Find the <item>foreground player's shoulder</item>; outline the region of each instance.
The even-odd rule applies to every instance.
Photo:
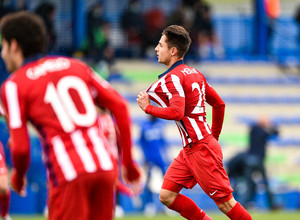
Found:
[[[66,59],[68,59],[70,63],[70,67],[75,71],[77,72],[81,72],[84,71],[84,72],[89,74],[92,73],[92,70],[87,64],[80,60],[79,59],[66,57]]]

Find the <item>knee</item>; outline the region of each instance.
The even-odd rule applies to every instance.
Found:
[[[165,205],[168,206],[169,202],[169,199],[166,194],[162,193],[160,193],[159,198],[160,202]]]
[[[0,193],[1,195],[6,194],[9,190],[9,188],[7,184],[0,184]]]
[[[167,206],[167,207],[171,205],[175,199],[177,197],[178,193],[173,192],[163,189],[161,189],[159,197],[160,202],[166,206]]]
[[[228,211],[228,206],[224,203],[220,204],[217,205],[220,211],[226,214],[229,210]]]
[[[220,211],[224,213],[225,214],[229,212],[235,205],[237,203],[235,199],[233,198],[230,199],[230,200],[224,203],[220,204],[217,205]]]
[[[9,189],[8,183],[7,179],[1,178],[0,183],[0,194],[6,194]]]

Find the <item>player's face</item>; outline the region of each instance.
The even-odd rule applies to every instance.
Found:
[[[158,58],[158,62],[166,65],[167,66],[168,66],[171,60],[172,54],[171,56],[171,51],[168,47],[167,43],[166,42],[166,36],[164,35],[163,34],[158,44],[155,49]]]
[[[6,65],[7,70],[8,72],[12,72],[16,70],[17,69],[13,58],[15,56],[12,53],[12,49],[10,44],[4,39],[2,39],[2,48],[1,55]]]

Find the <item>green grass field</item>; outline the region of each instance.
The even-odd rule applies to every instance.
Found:
[[[273,212],[267,213],[261,212],[257,213],[253,212],[251,214],[253,218],[253,220],[299,220],[300,218],[300,212],[289,212],[283,211],[285,212]],[[114,220],[135,220],[139,219],[140,220],[182,220],[185,219],[179,216],[176,216],[158,215],[154,217],[147,217],[139,215],[131,215],[133,216],[128,216],[121,218],[117,218]],[[41,216],[12,216],[13,220],[45,220],[45,218]],[[228,219],[225,215],[219,214],[208,214],[215,220],[224,220]]]

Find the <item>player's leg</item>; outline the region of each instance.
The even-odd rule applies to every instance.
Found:
[[[211,218],[202,210],[198,207],[194,201],[187,197],[179,193],[183,187],[192,188],[196,183],[192,175],[189,170],[184,163],[182,157],[182,151],[178,156],[172,163],[166,173],[164,179],[160,193],[159,200],[166,206],[170,209],[175,211],[187,219],[199,219],[210,220]]]
[[[247,220],[252,220],[252,218],[249,213],[245,210],[243,206],[233,198],[230,199],[230,200],[224,203],[220,204],[218,204],[218,208],[231,219],[234,220],[240,220],[238,219]]]
[[[190,169],[198,183],[208,196],[217,204],[219,209],[229,217],[230,219],[235,220],[239,219],[248,220],[252,219],[248,212],[238,203],[235,200],[232,195],[232,190],[228,176],[223,166],[223,162],[222,161],[223,157],[221,148],[218,142],[211,136],[208,136],[205,141],[196,146],[200,150],[196,150],[193,152],[188,154],[184,154],[184,156]]]
[[[60,186],[56,187],[50,187],[50,195],[48,203],[49,213],[48,220],[55,220],[59,219],[62,220],[77,219],[88,220],[89,209],[88,202],[87,193],[88,195],[88,190],[85,186],[86,180],[91,174],[83,175],[70,182],[68,182]]]
[[[3,146],[0,141],[0,199],[1,213],[1,217],[4,219],[10,219],[10,218],[8,214],[10,202],[10,192],[8,182],[8,174],[5,160],[5,156]]]
[[[105,171],[107,172],[102,172],[97,175],[94,179],[90,180],[90,182],[86,184],[89,185],[92,190],[90,192],[89,203],[90,211],[88,220],[111,220],[113,219],[114,209],[114,201],[116,189],[117,180],[116,178],[117,176],[115,171]]]
[[[2,218],[6,218],[8,215],[10,200],[10,191],[8,185],[8,179],[7,174],[0,174],[0,200],[1,212],[1,216]]]

